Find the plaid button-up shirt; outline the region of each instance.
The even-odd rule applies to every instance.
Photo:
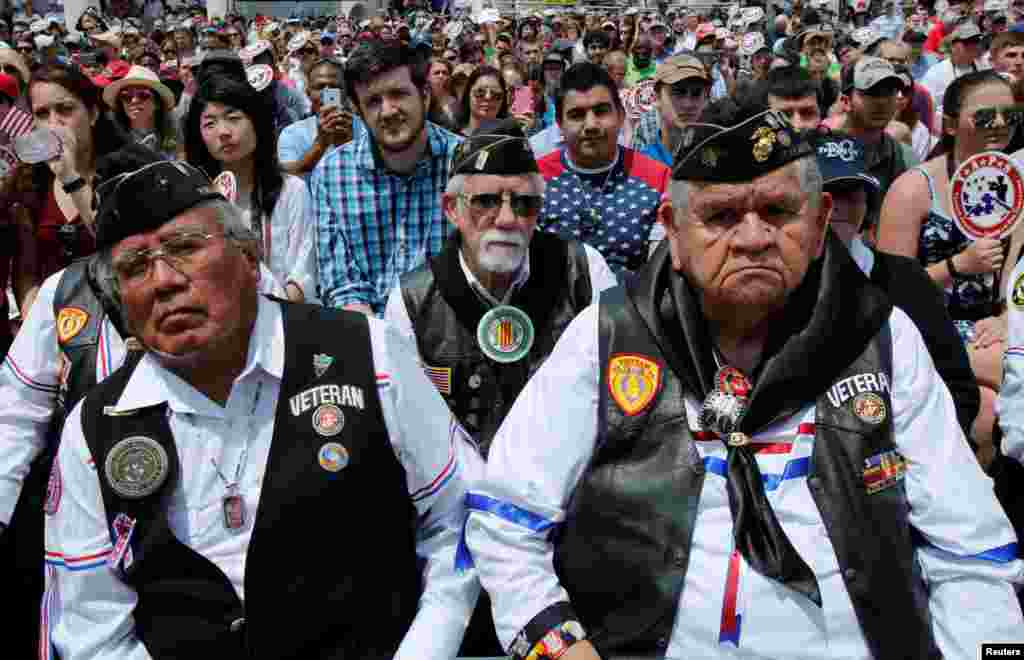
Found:
[[[413,174],[406,176],[395,175],[375,160],[370,133],[327,153],[315,168],[310,181],[316,224],[321,299],[326,307],[339,307],[355,303],[368,304],[379,317],[383,312],[389,291],[396,286],[401,275],[423,264],[427,258],[438,254],[452,228],[443,214],[441,196],[447,184],[453,152],[463,138],[427,122],[429,152],[417,164]]]

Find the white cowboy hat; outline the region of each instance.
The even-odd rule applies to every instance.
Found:
[[[175,100],[173,92],[161,82],[156,74],[149,69],[138,65],[133,65],[124,77],[107,86],[103,92],[104,101],[112,109],[117,107],[118,96],[121,90],[127,87],[146,87],[158,94],[162,102],[165,112],[171,112],[175,107]]]

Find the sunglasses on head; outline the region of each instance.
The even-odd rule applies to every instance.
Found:
[[[142,88],[144,89],[127,89],[120,92],[119,95],[120,100],[124,103],[130,103],[134,101],[144,102],[149,100],[152,98],[153,94],[151,90]]]
[[[975,128],[986,129],[994,127],[997,116],[1002,116],[1006,126],[1018,126],[1024,122],[1024,105],[1018,105],[1016,106],[1004,106],[980,108],[974,111],[972,118]]]

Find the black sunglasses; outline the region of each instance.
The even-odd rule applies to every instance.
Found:
[[[996,107],[988,107],[975,110],[972,117],[974,126],[980,129],[988,129],[994,127],[997,115],[1002,116],[1007,126],[1017,126],[1024,123],[1024,106],[1000,106]]]
[[[481,193],[472,195],[465,195],[474,214],[483,215],[493,214],[500,210],[503,205],[506,194],[508,195],[512,211],[516,216],[529,218],[534,217],[539,213],[543,203],[543,197],[539,195],[512,193]]]

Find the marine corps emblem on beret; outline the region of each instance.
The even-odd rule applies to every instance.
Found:
[[[755,142],[752,150],[753,157],[759,162],[764,162],[770,157],[775,145],[776,137],[775,131],[767,127],[760,127],[754,133],[751,138]]]
[[[610,359],[608,367],[608,385],[611,396],[627,416],[632,416],[640,413],[652,403],[660,387],[661,367],[652,359],[638,354],[617,354]]]

